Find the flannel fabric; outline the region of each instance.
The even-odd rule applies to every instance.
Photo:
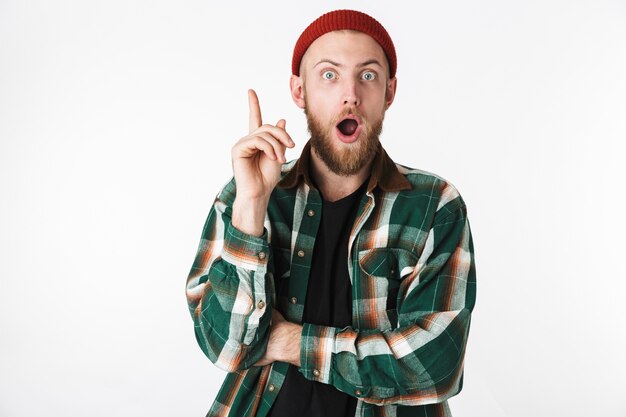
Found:
[[[202,350],[215,365],[228,372],[207,416],[266,416],[283,383],[288,364],[280,362],[261,367],[253,366],[264,354],[268,341],[272,308],[278,309],[288,321],[303,324],[299,370],[306,378],[328,384],[358,398],[355,416],[451,416],[447,400],[462,389],[464,356],[476,293],[476,282],[473,245],[465,203],[456,188],[444,179],[432,173],[395,164],[380,145],[378,150],[366,192],[361,201],[350,237],[347,260],[352,287],[352,325],[341,328],[302,323],[312,253],[320,220],[321,196],[309,177],[310,147],[307,143],[299,159],[283,165],[283,177],[270,198],[262,237],[246,235],[232,226],[231,218],[236,189],[233,179],[219,193],[208,215],[195,259],[187,280],[186,292],[190,312],[193,318],[196,338]]]

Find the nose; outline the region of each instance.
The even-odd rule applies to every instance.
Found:
[[[354,80],[347,80],[344,85],[343,100],[343,105],[355,106],[359,106],[360,102],[360,95],[358,89],[358,83]]]

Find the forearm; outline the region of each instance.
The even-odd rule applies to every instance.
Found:
[[[349,327],[339,328],[304,323],[302,336],[300,372],[308,379],[332,385],[338,389],[369,403],[381,405],[391,403],[407,405],[421,405],[444,401],[460,391],[460,380],[463,370],[463,361],[469,326],[470,311],[465,311],[433,313],[410,325],[390,330],[369,329],[360,330]]]

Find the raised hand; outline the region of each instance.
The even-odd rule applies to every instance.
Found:
[[[236,182],[237,195],[233,207],[233,225],[244,232],[260,236],[263,231],[263,221],[270,195],[280,179],[282,163],[286,162],[285,151],[287,147],[292,148],[295,144],[285,129],[286,121],[282,118],[275,126],[268,124],[263,125],[258,98],[254,90],[248,90],[249,108],[249,134],[238,141],[233,147],[231,152],[234,177]]]

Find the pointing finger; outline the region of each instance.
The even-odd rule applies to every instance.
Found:
[[[249,133],[251,133],[262,125],[261,111],[260,110],[259,101],[255,91],[251,89],[248,90],[249,106]]]

